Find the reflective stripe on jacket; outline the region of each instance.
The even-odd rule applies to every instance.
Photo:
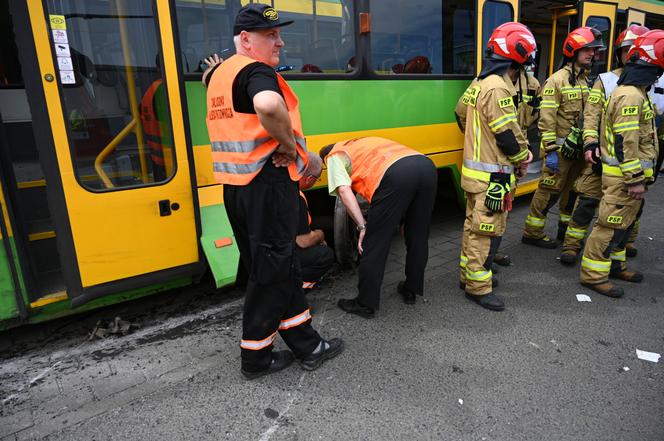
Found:
[[[353,190],[363,196],[367,201],[371,202],[372,198],[388,168],[396,161],[408,156],[421,155],[421,153],[396,142],[384,138],[374,137],[365,137],[339,142],[334,145],[327,157],[331,157],[336,154],[346,154],[351,163],[351,185]]]
[[[233,82],[242,69],[256,60],[240,55],[234,55],[217,68],[212,77],[207,92],[207,124],[212,150],[213,172],[217,183],[236,185],[247,185],[257,175],[279,145],[269,134],[261,124],[258,115],[235,112],[233,101]],[[307,153],[300,116],[297,96],[280,75],[276,74],[289,114],[293,131],[297,144],[297,160],[287,168],[293,181],[299,180],[305,168],[307,160]]]

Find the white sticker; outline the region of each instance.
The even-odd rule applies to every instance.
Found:
[[[57,57],[58,64],[59,70],[61,70],[72,71],[73,69],[72,59],[69,57]]]
[[[73,71],[62,71],[61,69],[60,74],[61,84],[75,84],[76,82],[75,76]]]
[[[53,39],[54,43],[68,43],[68,38],[66,30],[53,29],[52,31]]]
[[[57,43],[56,42],[55,47],[56,56],[61,57],[70,57],[70,51],[69,44],[65,43]]]
[[[577,294],[576,297],[579,302],[591,302],[591,298],[587,295],[583,294]]]

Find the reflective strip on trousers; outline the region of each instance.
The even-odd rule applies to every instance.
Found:
[[[302,287],[304,289],[310,289],[315,287],[316,286],[316,282],[303,282]]]
[[[570,235],[569,236],[580,240],[584,239],[587,233],[587,229],[585,228],[577,228],[570,226],[568,226],[568,228],[566,232],[566,235]]]
[[[243,349],[252,350],[260,350],[272,345],[276,337],[276,332],[268,337],[262,340],[247,340],[241,339],[240,347]]]
[[[594,260],[587,258],[584,254],[582,261],[581,266],[590,270],[608,274],[610,272],[611,264],[611,260],[601,261]]]
[[[570,215],[562,213],[559,216],[560,222],[566,224],[568,224],[569,223],[571,219],[571,215]]]
[[[460,267],[465,269],[467,265],[468,259],[465,255],[461,255],[460,258]]]
[[[295,316],[285,320],[280,321],[279,330],[286,330],[300,325],[311,319],[310,310],[308,309],[303,312]]]
[[[624,262],[626,261],[626,250],[622,249],[624,250],[619,251],[615,251],[610,254],[611,261],[612,260]]]
[[[539,218],[528,215],[525,222],[526,224],[527,225],[535,227],[544,227],[545,225],[546,219],[544,218]]]
[[[468,268],[466,268],[466,278],[467,280],[478,281],[485,281],[491,278],[492,276],[492,271],[488,270],[473,271]]]
[[[491,173],[513,173],[515,168],[511,165],[504,165],[487,163],[468,159],[463,159],[463,165],[468,168],[473,170],[486,172]]]

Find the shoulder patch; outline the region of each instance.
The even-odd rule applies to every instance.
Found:
[[[498,100],[498,104],[500,108],[505,108],[514,105],[512,97],[507,97]]]
[[[550,96],[554,95],[555,91],[554,88],[545,88],[543,91],[543,95]]]
[[[627,116],[636,115],[640,112],[638,106],[623,106],[621,110],[621,115],[623,116]]]
[[[587,101],[590,103],[596,104],[600,102],[600,97],[595,95],[590,95],[592,96],[589,96]]]

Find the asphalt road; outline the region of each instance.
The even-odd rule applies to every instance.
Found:
[[[664,440],[664,364],[637,359],[636,349],[664,354],[664,185],[650,191],[638,243],[639,255],[629,263],[646,274],[643,284],[626,286],[626,297],[614,300],[593,293],[578,284],[578,268],[562,267],[556,258],[559,251],[540,250],[519,243],[529,198],[518,200],[502,248],[512,256],[513,266],[500,270],[497,293],[505,299],[508,308],[501,313],[487,311],[465,299],[458,287],[457,273],[462,214],[458,208],[437,206],[430,242],[431,253],[424,296],[413,307],[402,304],[396,292],[396,282],[402,278],[404,248],[396,236],[386,273],[381,311],[373,321],[347,315],[336,308],[336,299],[355,295],[356,274],[339,273],[311,297],[316,328],[326,337],[343,336],[347,351],[314,372],[305,372],[297,366],[253,382],[244,381],[239,372],[239,344],[242,299],[237,291],[218,293],[200,286],[63,320],[0,334],[0,439],[105,440],[311,440],[315,439],[372,440],[430,439],[441,440],[622,440],[629,441]],[[85,337],[98,319],[118,316],[142,326],[130,335],[89,342]],[[589,294],[591,303],[577,302],[576,294]],[[546,229],[556,232],[553,212]]]

